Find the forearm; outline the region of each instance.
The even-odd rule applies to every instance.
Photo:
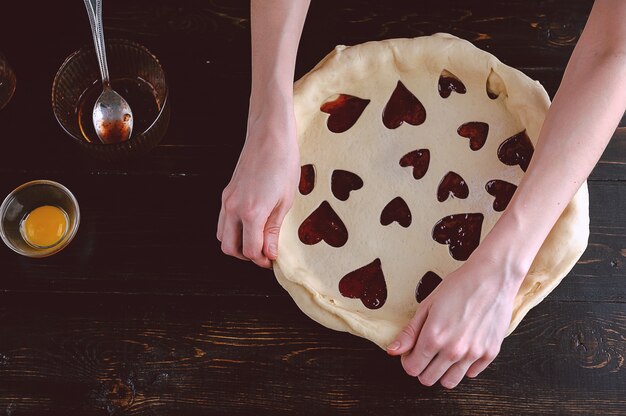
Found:
[[[222,194],[222,204],[217,229],[217,237],[221,242],[222,252],[244,260],[250,260],[259,266],[269,268],[278,255],[278,238],[283,219],[290,208],[297,188],[300,174],[300,164],[293,103],[293,81],[297,50],[308,6],[310,0],[251,0],[252,76],[252,83],[246,140],[230,182]]]
[[[626,35],[623,30],[612,31],[611,19],[617,19],[620,26],[626,15],[626,7],[620,6],[608,9],[607,2],[598,2],[568,65],[560,87],[551,106],[540,133],[534,155],[528,169],[507,209],[481,246],[482,252],[491,252],[508,260],[514,269],[521,270],[527,269],[553,226],[599,159],[626,108]],[[517,273],[515,284],[524,276]]]
[[[283,106],[291,103],[296,56],[300,38],[310,0],[251,0],[252,69],[252,85],[250,115],[254,117],[259,116],[271,101],[280,101]]]

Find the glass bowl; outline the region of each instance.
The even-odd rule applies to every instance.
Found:
[[[0,236],[6,245],[14,251],[28,257],[46,257],[58,252],[67,246],[75,236],[79,227],[80,217],[78,202],[71,192],[64,186],[56,182],[47,180],[37,180],[23,184],[11,192],[5,199],[0,207]],[[66,215],[67,225],[65,233],[57,243],[48,247],[36,247],[28,243],[24,238],[22,232],[22,223],[30,212],[39,207],[48,205],[62,209]]]
[[[11,99],[14,93],[16,86],[16,78],[14,72],[8,64],[5,57],[0,52],[0,110],[6,106]]]
[[[157,58],[144,47],[132,41],[120,39],[107,40],[106,50],[112,86],[129,104],[134,114],[134,123],[133,132],[129,140],[120,143],[102,144],[95,134],[91,120],[92,106],[102,90],[98,64],[93,46],[83,48],[71,54],[62,65],[55,76],[52,88],[52,106],[55,117],[61,126],[68,134],[73,142],[79,146],[90,155],[102,160],[115,161],[135,157],[146,153],[158,144],[165,134],[169,123],[170,109],[165,74]]]

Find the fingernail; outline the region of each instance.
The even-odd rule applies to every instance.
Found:
[[[277,245],[273,243],[271,244],[270,244],[268,248],[269,248],[270,255],[276,257],[277,255]]]
[[[393,351],[397,350],[399,349],[401,345],[399,341],[394,341],[394,342],[390,344],[387,348],[388,350]]]

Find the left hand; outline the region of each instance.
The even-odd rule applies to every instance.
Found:
[[[389,355],[401,355],[402,366],[408,374],[418,378],[423,385],[430,386],[441,380],[441,385],[446,388],[455,388],[465,375],[472,378],[482,372],[496,357],[511,320],[514,299],[521,281],[526,273],[515,272],[498,261],[489,261],[472,256],[464,265],[446,277],[434,291],[420,304],[416,313],[409,323],[387,349]]]
[[[221,244],[224,253],[245,260],[250,260],[261,267],[270,268],[273,261],[277,259],[279,232],[284,218],[291,206],[297,189],[300,173],[299,150],[296,138],[296,129],[292,100],[282,101],[276,94],[261,100],[264,104],[262,116],[254,116],[252,110],[248,125],[248,136],[231,180],[222,195],[222,208],[220,212],[217,229],[217,237]]]

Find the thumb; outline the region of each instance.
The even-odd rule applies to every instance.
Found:
[[[264,238],[263,251],[266,257],[271,260],[276,260],[278,253],[278,244],[280,229],[283,221],[286,214],[286,210],[276,207],[267,220],[264,232]]]
[[[396,337],[396,338],[387,348],[387,353],[390,355],[395,356],[404,354],[412,350],[415,345],[416,341],[427,316],[427,308],[419,307],[413,317],[409,322]]]

